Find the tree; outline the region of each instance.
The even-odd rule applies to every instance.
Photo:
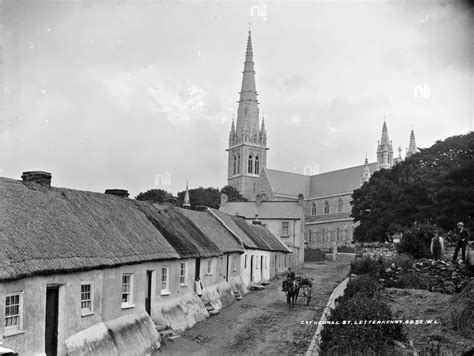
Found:
[[[226,194],[228,198],[228,202],[244,202],[248,201],[237,189],[229,185],[225,185],[221,190],[220,193],[222,194]]]
[[[138,194],[135,198],[137,200],[145,201],[149,201],[161,203],[168,202],[173,200],[173,195],[170,193],[164,190],[160,189],[152,189],[145,192],[142,192]]]
[[[190,199],[191,209],[193,209],[198,206],[206,206],[212,208],[218,209],[220,205],[220,192],[218,188],[209,187],[207,188],[200,187],[198,188],[188,190]],[[178,192],[177,199],[177,205],[182,206],[184,200],[185,192],[186,191]]]
[[[463,221],[472,228],[472,218],[474,211],[474,132],[464,135],[454,136],[442,141],[437,141],[432,147],[424,149],[399,163],[389,170],[382,170],[374,173],[369,182],[365,183],[360,189],[355,190],[352,196],[352,216],[359,224],[355,229],[353,238],[357,241],[372,241],[383,240],[389,231],[393,232],[394,227],[407,228],[416,223],[428,223],[437,225],[446,230],[452,229],[457,221]]]

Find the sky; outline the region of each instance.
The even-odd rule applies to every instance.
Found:
[[[0,176],[19,179],[23,171],[40,170],[52,172],[52,186],[102,192],[109,188],[128,189],[132,196],[149,189],[164,189],[175,194],[189,184],[189,188],[226,186],[228,134],[232,119],[236,117],[249,24],[251,28],[260,112],[265,117],[268,139],[268,168],[300,173],[320,173],[362,164],[366,157],[374,162],[384,118],[395,150],[400,146],[404,155],[413,128],[418,147],[429,147],[437,140],[473,131],[473,35],[472,8],[459,1],[269,1],[265,2],[116,0],[22,1],[3,0],[0,5],[1,59]]]

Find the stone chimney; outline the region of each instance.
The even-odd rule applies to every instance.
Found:
[[[51,180],[52,176],[51,173],[46,172],[42,171],[29,171],[27,172],[23,172],[22,176],[21,177],[24,183],[25,182],[32,182],[43,186],[49,188],[51,187]]]
[[[107,189],[106,191],[105,189],[105,194],[115,195],[124,198],[128,198],[129,194],[127,190],[121,189]]]

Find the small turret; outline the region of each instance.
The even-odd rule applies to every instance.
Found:
[[[184,209],[190,209],[191,206],[190,201],[189,193],[188,188],[188,182],[186,185],[185,197],[184,198],[183,205],[182,205]]]
[[[371,176],[370,169],[367,157],[366,157],[364,165],[363,172],[361,178],[361,186],[365,183],[369,181]]]
[[[413,129],[411,131],[409,145],[406,155],[407,158],[418,152],[418,150],[416,144],[415,137]]]

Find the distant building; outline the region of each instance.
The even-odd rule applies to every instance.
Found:
[[[350,202],[353,191],[369,180],[371,176],[376,170],[389,169],[402,160],[400,147],[398,157],[394,157],[393,146],[389,138],[386,122],[383,123],[381,140],[377,144],[377,161],[370,164],[366,158],[365,164],[310,176],[267,168],[267,134],[263,116],[260,124],[253,57],[252,38],[249,30],[236,123],[232,121],[229,137],[228,158],[228,184],[239,190],[250,202],[246,203],[236,203],[226,202],[220,209],[229,213],[237,213],[243,215],[250,223],[254,218],[253,211],[258,211],[259,219],[264,220],[271,231],[294,250],[304,245],[304,237],[309,248],[330,247],[336,244],[343,244],[352,241],[354,226],[350,213],[351,209]],[[296,219],[304,225],[303,232],[297,235],[302,240],[288,245],[289,240],[282,235],[280,229],[286,229],[286,224],[292,222],[292,212],[285,216],[280,213],[273,215],[259,215],[266,202],[300,201],[302,196],[302,214]],[[412,129],[406,158],[417,152],[414,133]],[[278,220],[278,228],[269,223],[269,218]],[[284,211],[286,205],[282,204],[276,210]],[[261,201],[260,205],[254,203]],[[299,252],[293,255],[299,256]],[[273,207],[279,206],[275,203]]]

